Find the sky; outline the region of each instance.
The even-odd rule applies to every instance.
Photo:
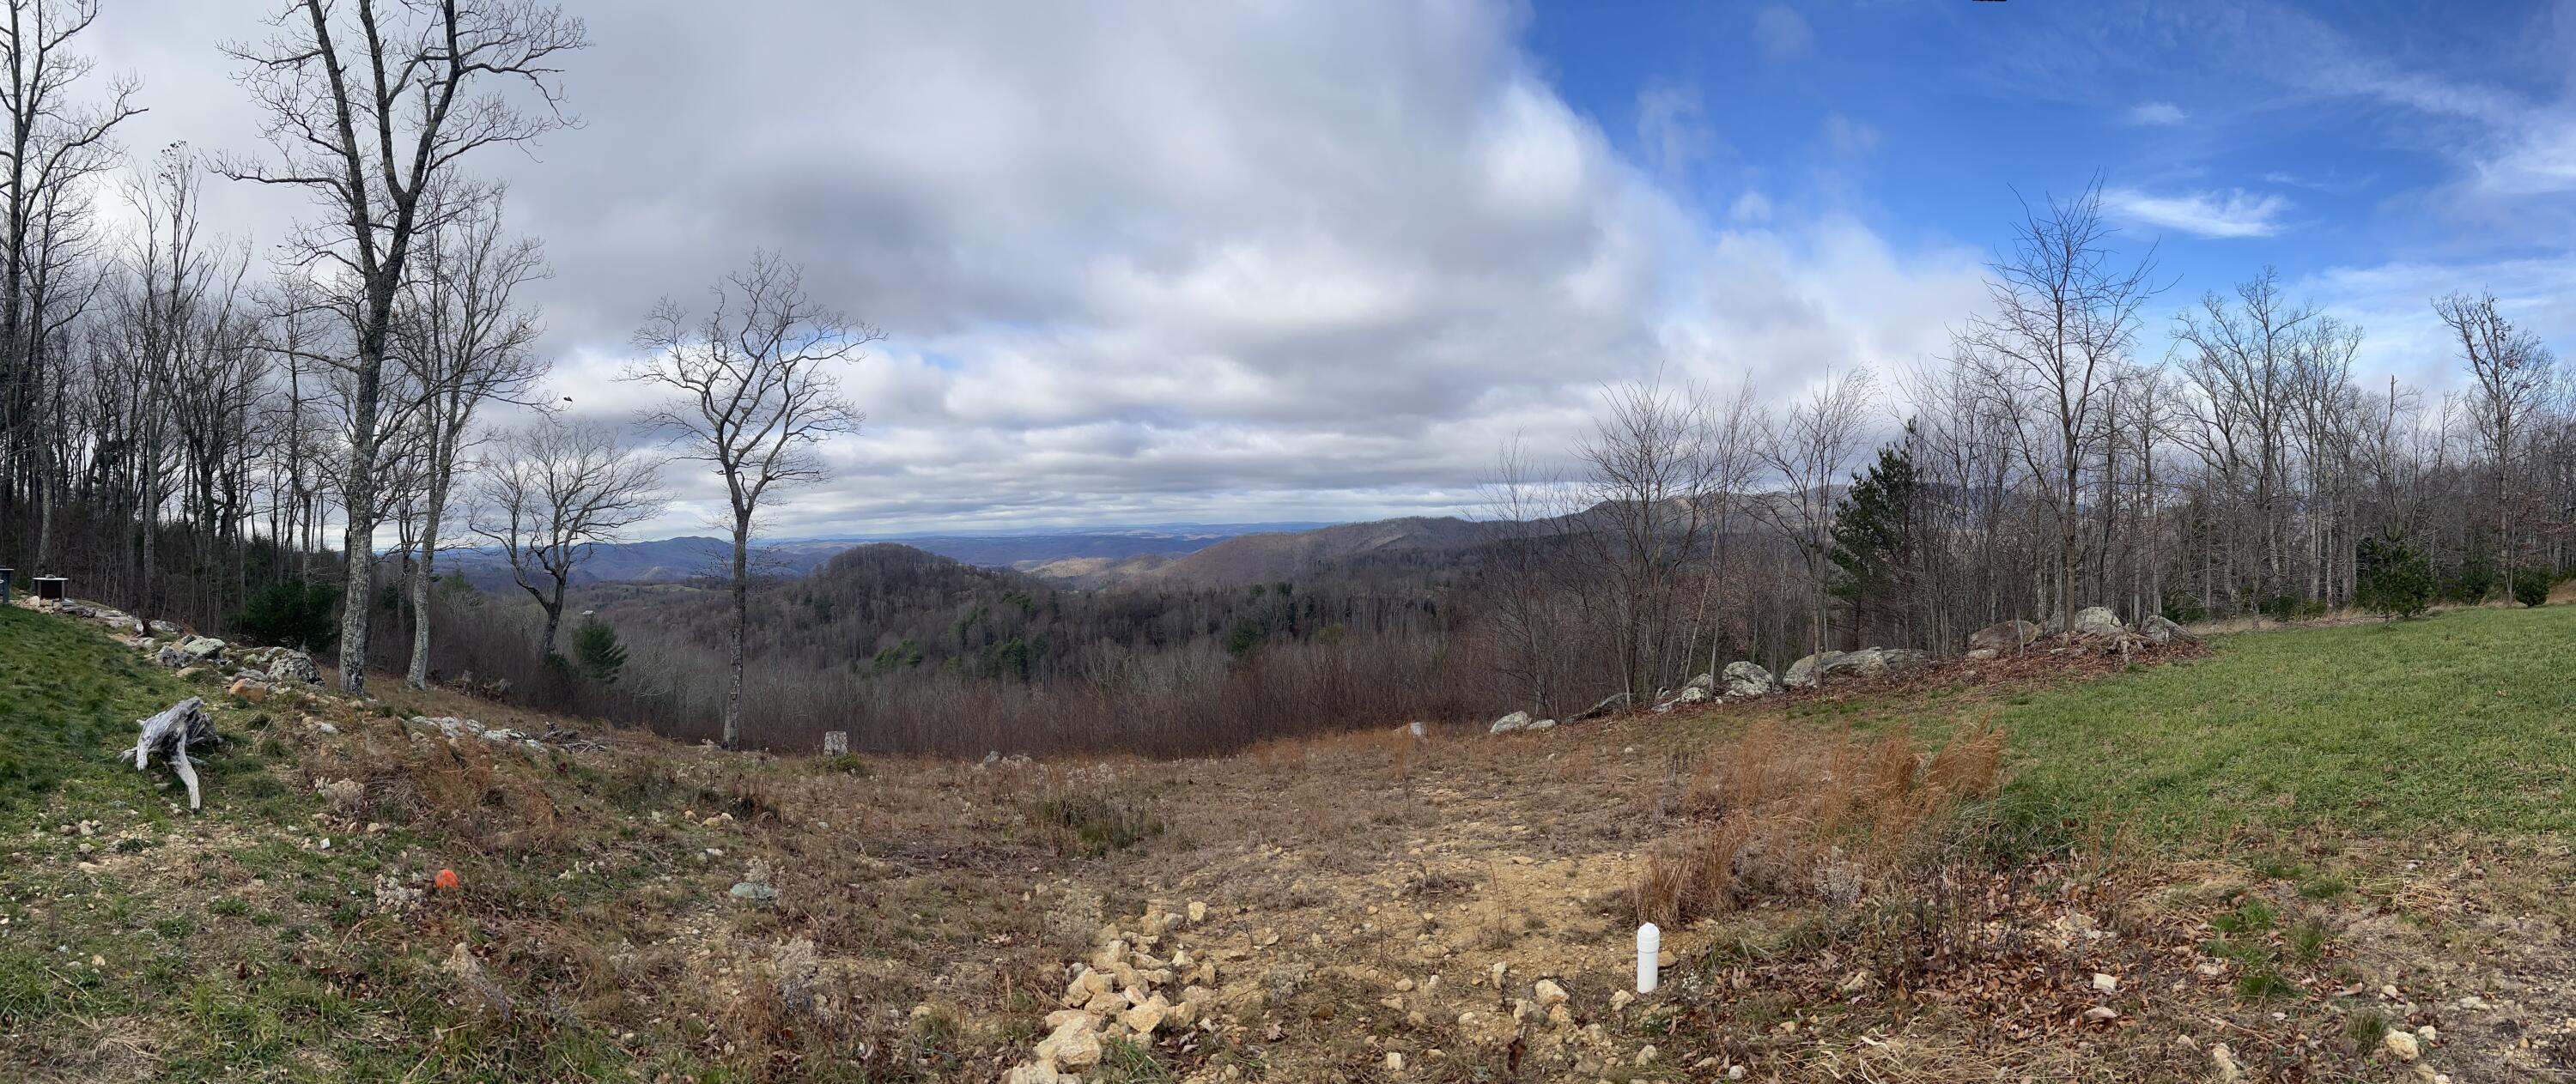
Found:
[[[817,298],[886,334],[839,377],[868,424],[825,448],[832,479],[781,502],[766,533],[800,537],[1478,513],[1499,449],[1515,437],[1551,456],[1582,435],[1605,383],[1662,376],[1786,399],[1853,367],[1889,375],[1936,358],[1983,301],[1982,275],[2025,205],[2099,186],[2124,254],[2154,261],[2162,285],[2139,351],[2161,357],[2174,313],[2269,266],[2298,295],[2365,327],[2362,369],[2440,392],[2459,383],[2427,299],[2481,289],[2564,353],[2576,336],[2576,2],[2479,4],[1900,0],[1675,4],[1348,0],[1088,4],[623,0],[577,6],[594,45],[567,62],[568,107],[581,126],[467,161],[468,170],[509,184],[508,221],[545,243],[553,275],[538,285],[556,387],[583,416],[626,420],[651,392],[623,378],[632,333],[659,297],[698,305],[716,277],[770,248],[803,265]],[[138,161],[173,140],[207,151],[256,149],[259,120],[219,43],[263,38],[276,3],[107,0],[90,45],[103,73],[138,75],[147,112],[123,132]],[[210,218],[262,252],[311,209],[283,191],[211,182]],[[702,532],[719,502],[715,480],[683,467],[673,510],[640,536]]]

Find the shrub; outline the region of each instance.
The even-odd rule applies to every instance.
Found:
[[[2526,607],[2538,607],[2545,604],[2551,587],[2551,578],[2547,572],[2534,568],[2517,569],[2512,575],[2510,582],[2512,598]]]
[[[252,595],[230,623],[235,635],[266,644],[299,647],[311,651],[327,651],[335,645],[339,631],[337,609],[340,593],[333,587],[290,578],[271,585]]]
[[[2450,581],[2446,594],[2455,601],[2470,603],[2482,602],[2494,592],[2501,577],[2493,564],[2481,558],[2469,558],[2461,564]]]
[[[2191,624],[2206,620],[2209,614],[2198,598],[2185,591],[2175,589],[2168,590],[2163,601],[2162,612],[2165,617],[2180,624]]]
[[[2419,616],[2428,610],[2433,595],[2434,583],[2429,561],[2410,547],[2393,540],[2364,540],[2357,554],[2358,576],[2357,602],[2364,608],[2393,619]]]

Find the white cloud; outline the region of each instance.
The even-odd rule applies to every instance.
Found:
[[[1701,93],[1695,86],[1660,84],[1647,87],[1638,94],[1637,138],[1648,165],[1667,175],[1678,175],[1717,149],[1717,140],[1711,128]]]
[[[1775,3],[1761,9],[1755,14],[1754,28],[1755,36],[1767,56],[1776,60],[1787,59],[1805,52],[1813,41],[1813,28],[1800,13],[1784,5]]]
[[[1870,125],[1852,119],[1839,113],[1828,115],[1822,126],[1822,134],[1827,146],[1834,154],[1842,156],[1860,156],[1875,150],[1880,140],[1879,133]]]
[[[1747,195],[1735,223],[1716,222],[1657,169],[1707,149],[1695,95],[1639,104],[1646,163],[1632,162],[1542,80],[1517,45],[1518,9],[1481,0],[1392,8],[1370,1],[1162,8],[876,3],[778,11],[664,0],[607,6],[589,17],[597,47],[572,59],[566,81],[585,126],[475,165],[512,182],[513,221],[545,238],[556,274],[541,284],[559,382],[585,411],[623,411],[635,390],[614,381],[628,333],[658,295],[696,301],[714,276],[766,245],[808,265],[810,290],[890,335],[845,381],[870,426],[829,446],[835,478],[780,505],[775,532],[814,535],[1088,522],[1346,518],[1465,509],[1501,442],[1518,430],[1543,449],[1579,433],[1601,383],[1673,367],[1714,382],[1790,390],[1814,372],[1919,354],[1976,299],[1974,253],[1901,254],[1854,220],[1783,212]],[[116,24],[112,63],[154,73],[135,146],[186,136],[202,147],[251,145],[250,113],[208,42],[258,33],[256,13],[205,7]],[[233,221],[259,222],[263,241],[304,208],[219,186]],[[778,63],[777,41],[868,42],[863,64]],[[687,504],[662,527],[695,530],[713,501],[710,478],[676,475]],[[1865,152],[1877,133],[1837,116],[1827,141]]]
[[[2188,114],[2178,106],[2166,101],[2145,101],[2131,108],[2126,115],[2129,124],[2141,126],[2172,126],[2182,124],[2188,120]]]
[[[2240,189],[2190,192],[2160,196],[2129,188],[2109,188],[2102,193],[2103,206],[2114,217],[2140,224],[2175,230],[2209,238],[2269,237],[2280,231],[2279,217],[2291,207],[2288,200],[2277,195],[2248,193]]]

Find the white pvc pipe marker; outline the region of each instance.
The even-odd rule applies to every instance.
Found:
[[[1654,923],[1645,923],[1639,928],[1637,936],[1637,992],[1641,994],[1652,993],[1658,986],[1658,967],[1660,951],[1660,931]]]

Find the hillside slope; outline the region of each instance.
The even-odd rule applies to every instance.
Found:
[[[1271,745],[1239,758],[984,764],[724,755],[433,692],[357,701],[286,687],[256,705],[165,674],[84,623],[0,610],[0,739],[54,733],[0,804],[0,1079],[38,1081],[458,1080],[1297,1081],[1980,1079],[2278,1079],[2506,1081],[2562,1077],[2576,978],[2559,890],[2568,880],[2564,671],[2576,610],[2461,611],[2398,625],[2234,635],[2180,662],[2091,657],[1940,666],[1895,679],[1495,738],[1471,721]],[[166,777],[114,762],[136,716],[183,692],[212,698],[225,741],[206,755],[207,812],[181,813]],[[1662,988],[1630,994],[1632,929],[1677,869],[1689,871],[1697,909],[1667,925]],[[1992,721],[2010,728],[2000,797],[1994,788]]]
[[[1368,555],[1405,550],[1446,550],[1470,547],[1493,539],[1493,526],[1451,517],[1414,517],[1339,525],[1301,532],[1249,534],[1222,541],[1149,570],[1143,577],[1157,581],[1194,586],[1221,586],[1298,580],[1322,568]]]

